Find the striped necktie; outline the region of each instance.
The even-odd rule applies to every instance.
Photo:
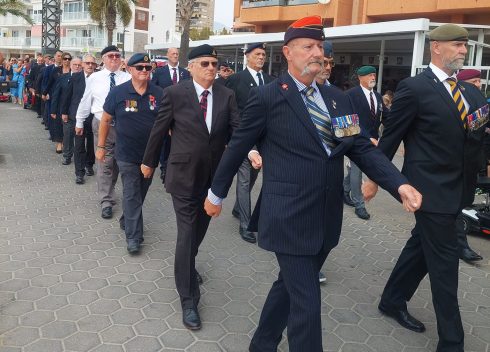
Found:
[[[112,90],[115,86],[116,85],[115,80],[115,74],[116,73],[112,72],[110,74],[110,90]]]
[[[307,87],[302,91],[306,96],[306,103],[307,109],[314,124],[316,128],[321,140],[331,148],[333,148],[337,145],[333,138],[331,120],[328,112],[322,110],[316,103],[313,94],[316,88],[312,87]]]
[[[200,106],[203,113],[204,119],[206,122],[207,108],[208,104],[207,97],[209,93],[209,91],[208,90],[204,90],[201,95]]]
[[[176,68],[172,68],[173,70],[172,79],[172,83],[173,85],[177,84],[177,72]]]
[[[371,90],[370,95],[370,108],[371,118],[374,119],[375,119],[376,115],[375,106],[373,97],[373,93]]]
[[[446,79],[446,80],[450,86],[452,97],[455,103],[460,114],[461,121],[462,120],[465,124],[466,128],[466,124],[465,119],[468,113],[466,109],[465,105],[463,101],[461,92],[457,84],[456,78],[450,77]]]

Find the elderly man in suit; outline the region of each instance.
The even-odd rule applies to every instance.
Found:
[[[437,352],[464,352],[464,334],[457,297],[458,281],[459,250],[456,232],[456,219],[462,208],[472,204],[477,175],[481,165],[481,157],[484,132],[488,117],[488,106],[483,96],[474,85],[457,81],[455,72],[462,68],[467,50],[468,30],[453,24],[445,24],[429,32],[431,60],[428,68],[417,76],[405,79],[398,86],[390,113],[384,121],[384,131],[377,148],[392,158],[402,140],[405,146],[403,172],[409,180],[423,194],[424,202],[420,210],[415,213],[416,224],[396,264],[383,292],[379,306],[381,312],[396,319],[403,327],[418,332],[426,331],[424,325],[407,312],[407,303],[414,294],[421,280],[428,274],[430,281],[439,337]],[[364,184],[367,200],[375,194],[376,185],[370,181]]]
[[[179,50],[173,47],[168,49],[167,53],[168,61],[167,65],[157,68],[154,73],[152,78],[152,82],[164,89],[173,85],[175,85],[182,81],[190,79],[190,73],[184,68],[179,66]],[[165,178],[169,153],[170,152],[171,138],[169,135],[164,137],[164,141],[162,153],[160,157],[160,167],[161,173],[160,177],[163,183],[165,182]]]
[[[379,137],[378,132],[385,107],[383,103],[381,95],[373,89],[376,85],[376,69],[372,66],[362,66],[357,71],[359,85],[351,89],[346,92],[352,100],[355,110],[359,117],[362,132],[376,145]],[[350,166],[347,167],[347,174],[344,180],[344,203],[355,208],[355,213],[360,219],[368,220],[370,216],[365,207],[365,203],[361,192],[362,174],[359,168],[354,162],[350,162]]]
[[[338,244],[342,221],[342,202],[343,156],[348,155],[369,175],[380,182],[393,196],[402,198],[406,209],[414,211],[421,205],[420,195],[380,151],[375,148],[368,139],[361,135],[357,119],[348,97],[337,90],[315,84],[315,77],[323,67],[323,28],[320,16],[312,16],[294,22],[285,33],[283,51],[288,63],[288,72],[270,84],[252,89],[240,124],[226,150],[215,175],[204,206],[208,214],[216,217],[221,211],[221,202],[231,186],[234,174],[253,145],[258,145],[263,161],[263,187],[249,227],[258,231],[258,245],[275,253],[280,269],[277,281],[273,285],[265,302],[257,329],[250,345],[250,351],[272,352],[276,350],[286,326],[290,352],[322,352],[321,303],[318,273],[331,249]]]
[[[270,83],[274,79],[262,70],[265,63],[266,53],[266,47],[264,43],[254,43],[248,45],[245,51],[247,65],[244,70],[231,76],[226,80],[225,85],[234,91],[240,116],[242,116],[244,110],[248,99],[250,90],[255,87]],[[239,233],[243,240],[252,243],[256,243],[256,237],[254,233],[248,230],[251,212],[251,198],[250,194],[257,178],[261,163],[260,156],[256,151],[249,154],[250,158],[246,157],[243,162],[237,173],[236,192],[236,201],[232,213],[236,217],[240,220]],[[255,168],[250,164],[254,162]]]
[[[82,64],[83,72],[74,73],[67,88],[63,93],[61,106],[62,118],[65,123],[66,128],[70,127],[74,134],[75,128],[77,110],[85,90],[87,79],[94,71],[97,64],[94,56],[90,54],[85,54],[82,59]],[[79,134],[75,134],[74,139],[74,146],[73,151],[75,170],[75,184],[83,184],[85,175],[90,176],[94,175],[93,166],[95,162],[94,143],[93,139],[92,124],[93,114],[90,114],[83,124],[83,131]]]
[[[211,218],[205,213],[202,205],[219,161],[233,131],[238,125],[238,114],[234,95],[232,91],[221,85],[214,84],[217,68],[217,54],[214,48],[208,45],[202,45],[193,49],[189,54],[189,66],[193,79],[165,89],[159,111],[146,148],[141,169],[145,177],[150,177],[158,162],[164,136],[172,129],[172,136],[167,178],[165,183],[167,192],[171,194],[177,221],[177,240],[174,265],[176,286],[181,300],[184,326],[192,330],[200,329],[201,322],[197,307],[200,299],[199,283],[202,279],[195,269],[195,260],[199,247],[206,233]]]

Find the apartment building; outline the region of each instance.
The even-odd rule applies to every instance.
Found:
[[[193,10],[191,21],[191,28],[196,28],[194,29],[201,30],[207,28],[213,29],[214,21],[214,14],[215,0],[197,0],[194,5]],[[182,31],[182,25],[180,21],[179,9],[181,5],[179,0],[177,0],[176,13],[176,32],[181,33]]]
[[[283,32],[291,22],[299,18],[311,15],[321,15],[327,26],[342,26],[416,18],[427,18],[434,22],[444,22],[488,25],[490,16],[490,0],[363,0],[234,0],[234,17],[235,25],[241,32],[246,28],[257,33],[264,33]]]

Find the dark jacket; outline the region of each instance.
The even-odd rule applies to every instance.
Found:
[[[387,113],[387,109],[383,103],[381,95],[377,92],[373,91],[377,101],[377,110],[374,119],[371,115],[370,105],[360,85],[355,87],[346,92],[352,100],[355,110],[359,117],[361,129],[368,138],[372,138],[379,139],[379,128],[382,122],[382,117]]]
[[[170,76],[169,65],[165,65],[167,66],[157,68],[153,75],[152,82],[164,89],[168,87],[173,85],[173,83]],[[190,79],[190,73],[186,69],[179,66],[178,70],[180,78],[178,82],[182,82],[182,81]]]

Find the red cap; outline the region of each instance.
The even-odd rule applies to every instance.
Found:
[[[460,80],[467,80],[475,78],[480,78],[481,76],[481,71],[474,69],[466,69],[459,71],[459,73],[457,75],[457,79]]]

